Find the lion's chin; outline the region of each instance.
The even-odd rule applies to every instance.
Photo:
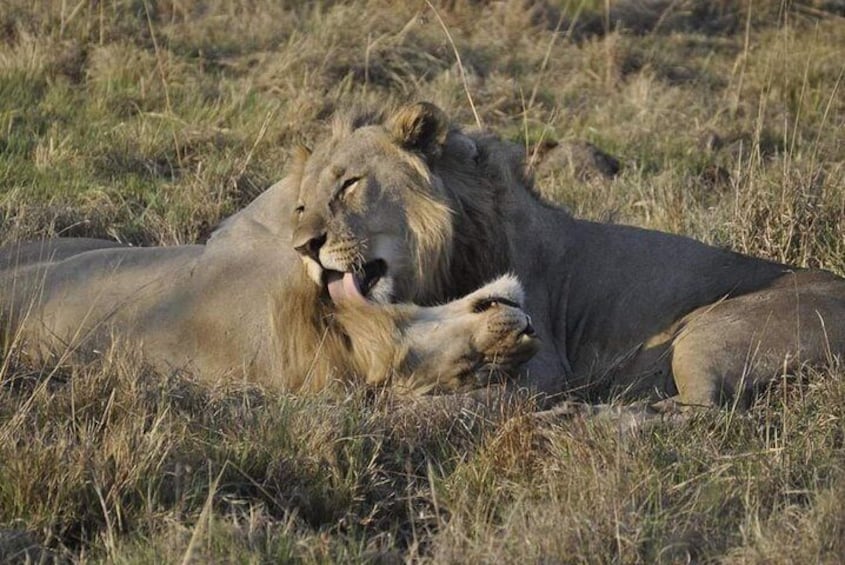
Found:
[[[393,277],[388,276],[384,276],[372,287],[368,297],[369,301],[379,304],[389,304],[395,302],[394,281]]]

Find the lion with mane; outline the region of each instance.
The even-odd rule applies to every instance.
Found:
[[[317,292],[327,294],[336,305],[350,299],[387,304],[408,301],[429,305],[460,297],[502,273],[514,272],[525,285],[525,304],[542,343],[539,353],[521,367],[521,383],[549,395],[572,390],[618,392],[669,400],[670,405],[712,405],[747,397],[749,392],[802,363],[826,363],[845,352],[845,280],[825,271],[799,269],[707,245],[686,237],[621,225],[601,224],[574,218],[565,210],[540,199],[525,174],[524,151],[487,132],[466,132],[451,124],[442,111],[428,102],[403,106],[388,116],[338,120],[331,135],[310,151],[301,151],[289,180],[295,189],[292,241]]]
[[[826,363],[845,353],[845,280],[825,271],[799,269],[713,247],[683,236],[575,219],[565,210],[540,199],[526,175],[523,150],[487,132],[466,132],[450,123],[442,111],[428,102],[403,106],[386,115],[348,114],[336,119],[330,135],[311,150],[297,150],[286,177],[224,223],[204,245],[163,248],[114,248],[114,243],[91,240],[68,240],[12,247],[0,257],[4,289],[0,305],[8,326],[36,355],[49,355],[61,348],[101,342],[116,330],[138,338],[150,356],[166,367],[187,366],[205,374],[234,373],[271,380],[293,390],[320,388],[340,373],[359,372],[372,382],[405,382],[423,390],[461,390],[486,383],[491,375],[519,372],[518,383],[548,395],[576,391],[670,399],[670,404],[712,405],[742,398],[777,375],[806,363]]]
[[[13,343],[35,364],[99,350],[118,339],[139,346],[144,358],[162,371],[185,370],[210,380],[241,379],[291,391],[311,391],[325,388],[332,381],[358,379],[415,392],[450,392],[472,389],[507,376],[537,351],[538,342],[529,318],[522,307],[523,291],[519,280],[501,270],[486,284],[450,301],[425,306],[364,299],[364,292],[384,297],[396,291],[409,296],[442,295],[444,289],[424,283],[430,270],[439,268],[444,247],[451,241],[451,211],[409,186],[402,200],[386,198],[373,181],[369,190],[360,189],[348,206],[334,206],[335,216],[349,219],[346,244],[353,257],[344,265],[345,275],[312,283],[313,265],[300,259],[294,246],[302,215],[297,207],[305,155],[293,163],[291,174],[265,192],[243,210],[224,221],[205,245],[162,247],[126,247],[110,241],[91,239],[59,239],[11,245],[0,251],[0,305],[6,345]],[[386,277],[372,289],[376,269],[361,260],[367,253],[367,240],[372,251],[390,257],[392,273],[401,264],[422,285],[384,288]],[[401,239],[388,241],[383,238],[392,226],[401,226]],[[354,248],[351,233],[360,233]]]

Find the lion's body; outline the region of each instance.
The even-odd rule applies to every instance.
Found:
[[[573,218],[565,211],[537,200],[527,184],[513,182],[497,223],[508,227],[508,244],[513,270],[526,285],[526,306],[544,343],[549,343],[524,367],[526,382],[545,392],[608,390],[638,395],[673,396],[685,404],[714,404],[743,393],[802,362],[821,363],[845,352],[845,280],[830,274],[791,269],[786,266],[707,245],[686,237],[620,225],[596,223]]]
[[[28,356],[40,362],[71,352],[105,348],[114,336],[143,346],[149,360],[163,369],[184,369],[210,375],[226,373],[243,364],[244,374],[270,375],[273,359],[261,341],[272,335],[269,302],[273,297],[272,280],[282,281],[286,262],[275,265],[277,273],[272,272],[272,260],[263,266],[237,253],[216,256],[211,246],[188,246],[157,248],[107,248],[94,250],[80,249],[75,239],[50,242],[60,260],[35,262],[31,267],[19,260],[3,277],[3,313],[14,332],[9,334],[22,343]],[[260,294],[268,303],[233,299]],[[252,352],[250,357],[235,360],[232,351]]]
[[[820,363],[831,360],[831,354],[845,354],[845,281],[828,273],[789,269],[785,266],[707,246],[687,238],[652,231],[572,220],[561,225],[555,240],[566,243],[549,288],[568,289],[557,309],[550,309],[551,330],[566,353],[571,377],[567,380],[567,387],[611,386],[614,391],[636,394],[677,395],[681,403],[709,405],[735,398],[801,362]],[[537,306],[528,284],[527,307],[530,313]],[[532,371],[544,371],[542,350]]]
[[[534,317],[539,336],[553,347],[544,348],[524,369],[529,383],[546,392],[600,389],[639,395],[673,396],[685,404],[715,404],[746,392],[786,370],[794,370],[799,363],[824,363],[845,352],[845,280],[830,274],[802,270],[716,248],[682,236],[618,225],[595,223],[572,218],[565,212],[523,195],[502,209],[501,225],[518,226],[508,236],[514,272],[526,283],[526,309]],[[527,185],[513,184],[513,192],[527,192]],[[526,221],[526,217],[539,217],[543,220]]]
[[[766,381],[801,362],[821,363],[845,352],[845,280],[828,273],[805,271],[709,246],[685,237],[626,226],[602,224],[575,219],[564,210],[541,201],[524,175],[523,151],[491,135],[466,133],[452,127],[438,109],[425,103],[403,108],[387,120],[339,128],[305,160],[298,199],[299,219],[294,237],[316,283],[328,269],[345,270],[354,260],[338,261],[336,249],[357,241],[360,262],[386,262],[392,300],[432,303],[460,296],[501,272],[513,271],[525,285],[527,307],[544,346],[523,368],[523,383],[547,393],[601,388],[666,396],[677,394],[681,403],[714,404]],[[359,192],[378,190],[384,201],[409,192],[432,201],[431,209],[450,209],[451,215],[437,219],[443,236],[438,263],[421,275],[400,268],[408,254],[383,255],[365,243],[375,237],[364,228],[333,227],[345,202],[354,207]],[[394,212],[397,234],[412,212],[399,205]],[[385,170],[403,171],[401,184],[380,172]],[[344,192],[346,185],[357,187],[350,196]]]
[[[161,371],[185,370],[210,380],[248,380],[278,389],[311,391],[325,388],[329,381],[360,377],[372,383],[386,382],[417,391],[466,389],[479,386],[478,379],[509,367],[493,357],[507,353],[522,361],[536,350],[527,317],[518,306],[523,296],[518,280],[503,276],[469,296],[438,307],[423,308],[412,305],[351,304],[330,311],[316,286],[311,283],[290,244],[289,214],[279,207],[290,201],[284,181],[272,187],[251,205],[226,221],[205,245],[135,248],[93,239],[61,239],[10,246],[0,251],[0,308],[7,341],[16,342],[26,356],[38,364],[102,350],[118,339],[121,345],[140,348],[143,358]],[[512,305],[478,311],[476,303],[500,297]]]

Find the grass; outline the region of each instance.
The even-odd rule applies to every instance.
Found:
[[[463,124],[479,122],[532,151],[539,141],[588,141],[618,158],[623,168],[615,178],[577,177],[564,163],[545,162],[537,184],[545,196],[583,217],[617,221],[686,234],[744,252],[845,274],[844,15],[837,2],[666,2],[656,16],[620,2],[312,2],[115,0],[88,2],[6,0],[0,7],[0,240],[58,235],[89,235],[151,245],[201,241],[215,225],[281,176],[293,144],[319,138],[335,108],[410,99],[433,100]],[[438,562],[841,562],[845,557],[845,424],[845,385],[841,366],[813,370],[772,388],[748,413],[719,412],[625,436],[607,421],[574,419],[544,426],[526,417],[531,405],[515,404],[490,414],[465,406],[412,404],[362,390],[300,399],[255,389],[210,387],[187,378],[154,375],[118,347],[92,362],[37,372],[6,356],[0,391],[0,534],[18,531],[57,557],[83,562],[433,561]]]

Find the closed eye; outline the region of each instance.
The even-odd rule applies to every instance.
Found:
[[[500,305],[504,305],[516,308],[520,308],[519,304],[509,299],[501,297],[492,296],[487,298],[481,299],[475,302],[472,309],[473,313],[481,313],[491,309]]]
[[[337,192],[338,195],[342,195],[349,191],[352,187],[358,183],[363,177],[358,176],[356,177],[351,177],[343,181],[340,187]]]

